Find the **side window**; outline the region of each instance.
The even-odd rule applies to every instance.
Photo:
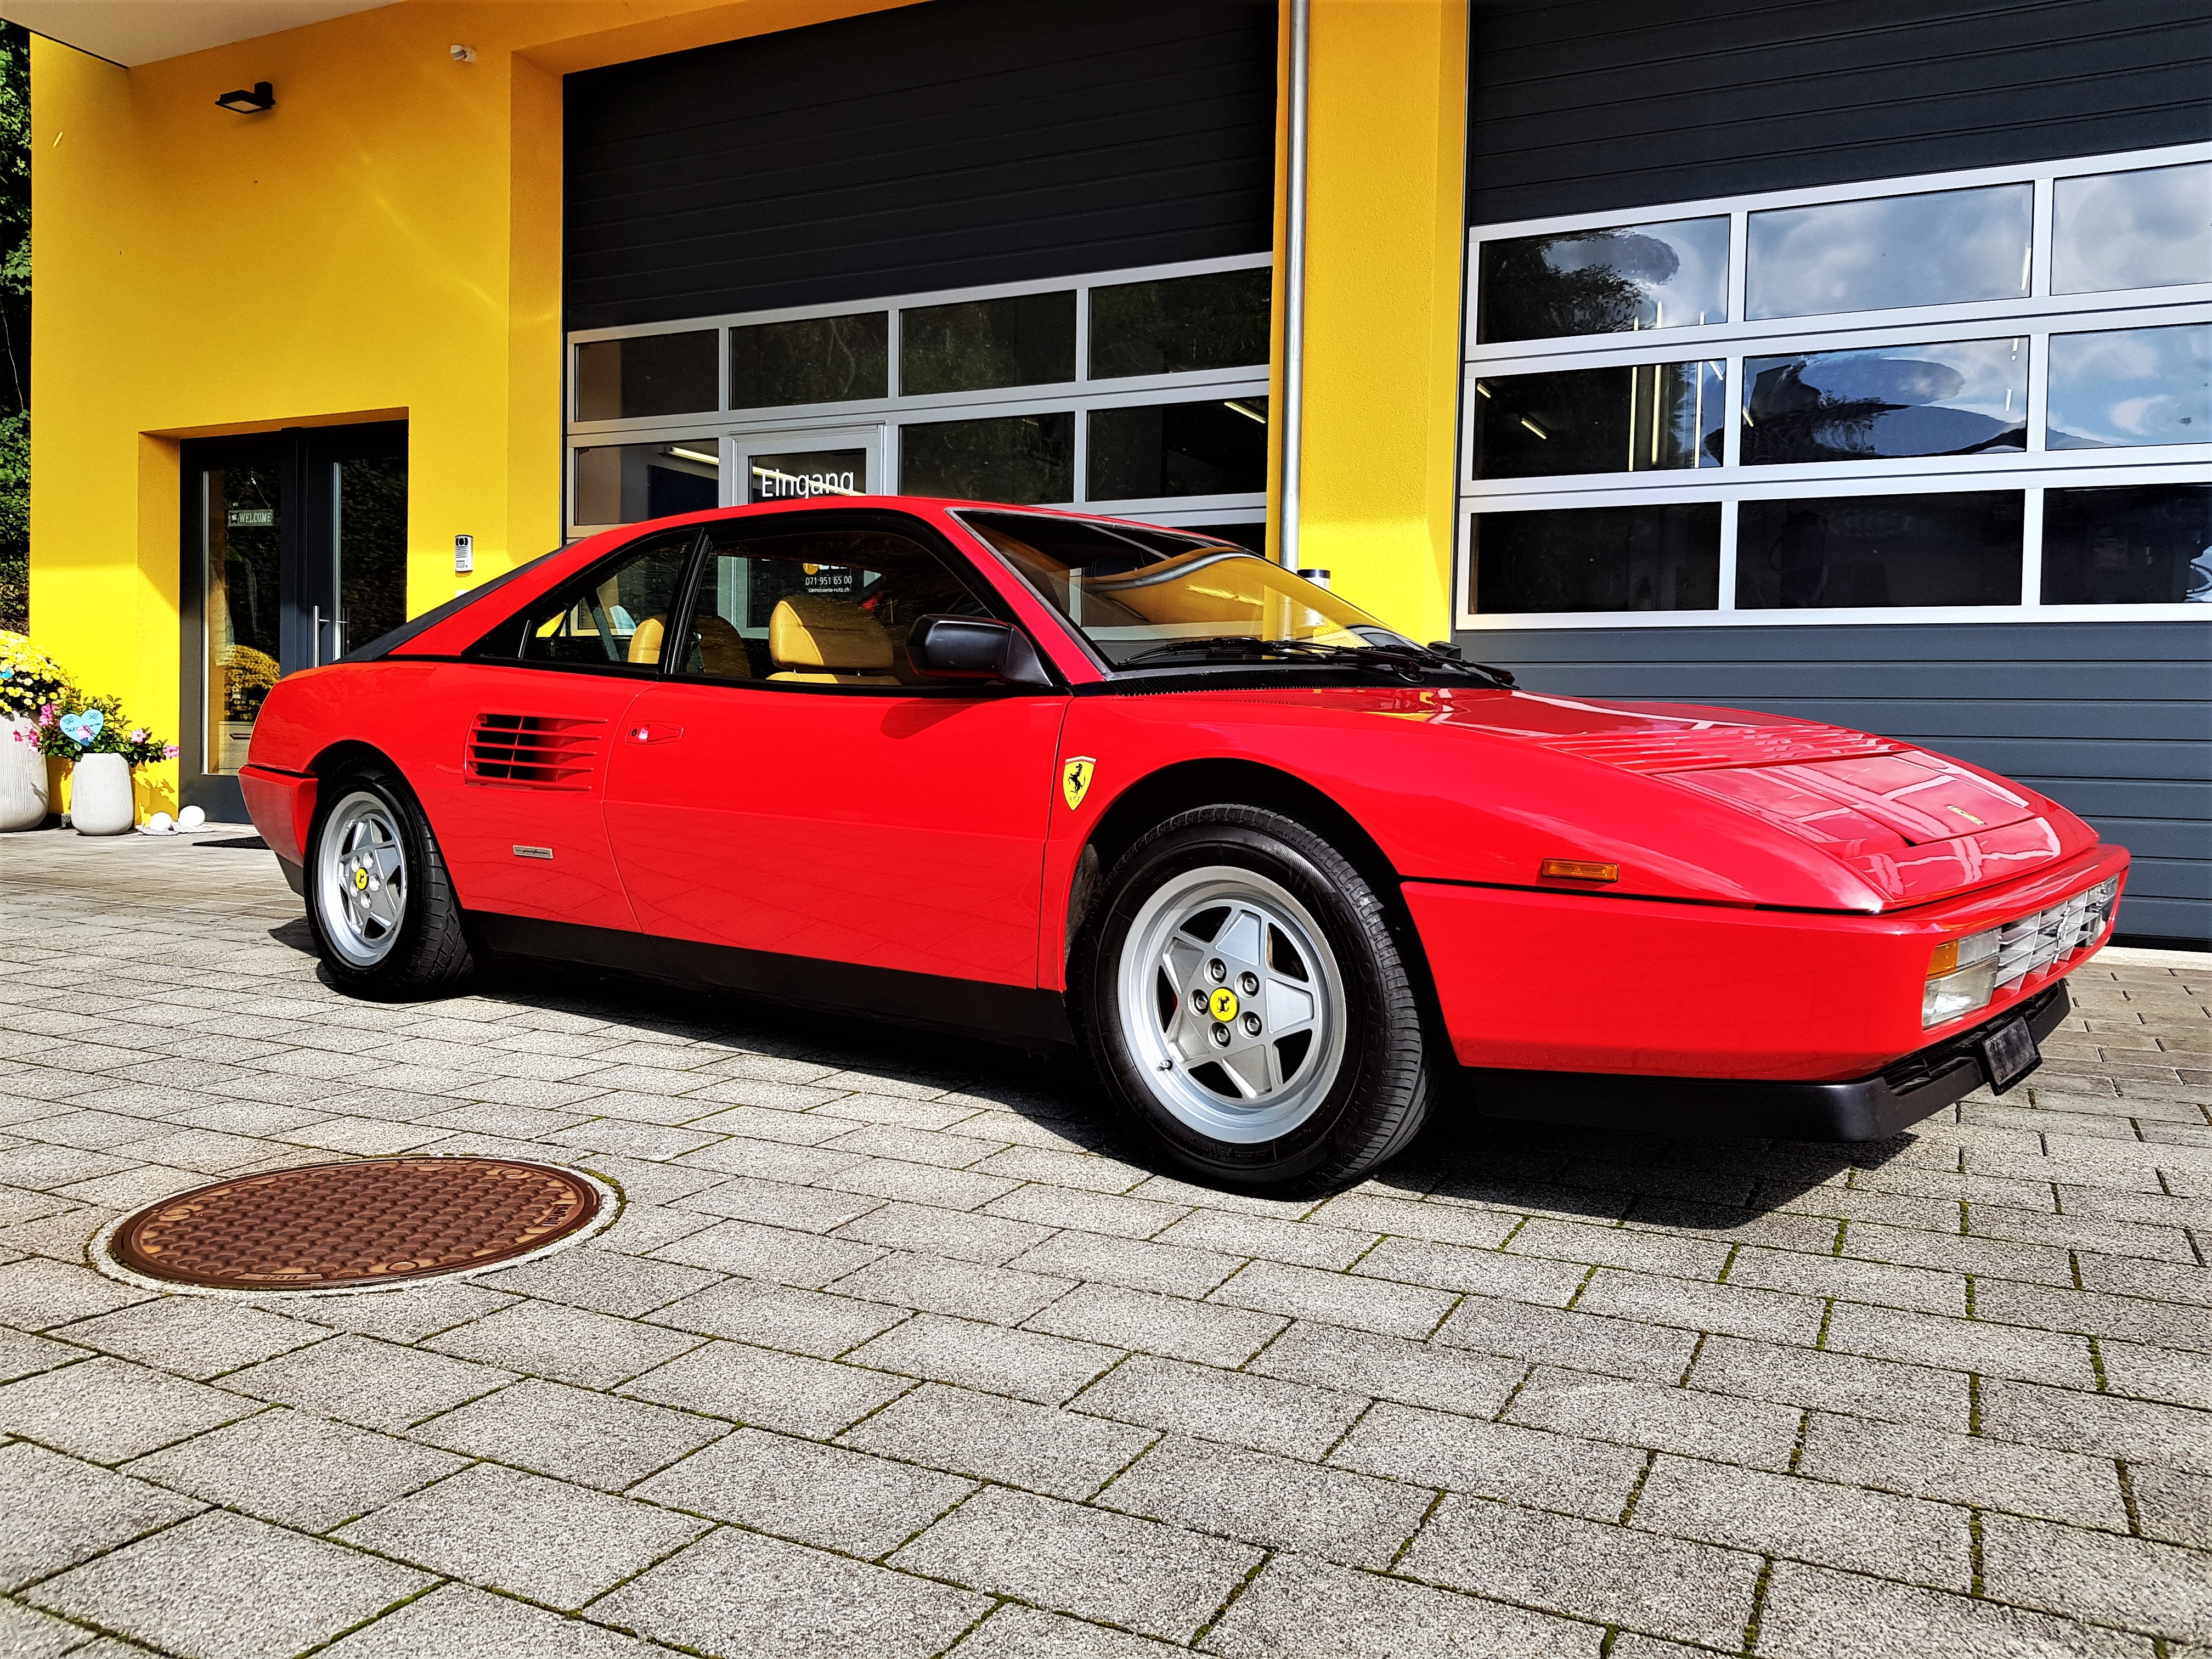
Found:
[[[662,660],[670,619],[678,599],[698,532],[687,530],[647,538],[545,597],[523,616],[504,623],[478,647],[477,655],[536,664],[653,669]]]
[[[989,615],[989,608],[977,591],[919,541],[894,532],[866,530],[778,530],[739,522],[714,526],[678,672],[714,679],[830,685],[956,689],[915,672],[908,658],[907,638],[916,618],[927,614]]]

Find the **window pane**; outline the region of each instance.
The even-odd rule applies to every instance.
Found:
[[[714,330],[585,343],[576,347],[577,419],[588,421],[709,411],[718,407]]]
[[[1695,362],[1485,377],[1475,382],[1473,477],[1498,478],[1718,466],[1722,459],[1724,364]]]
[[[1754,213],[1749,216],[1747,313],[1753,319],[2027,296],[2033,186],[2022,184],[1893,197]]]
[[[208,723],[205,771],[234,774],[245,765],[259,708],[280,676],[283,580],[281,548],[284,487],[278,465],[245,465],[204,471],[206,525],[204,532]]]
[[[1967,455],[2025,448],[2027,344],[2025,337],[1747,358],[1741,456],[1746,465],[1936,455]]]
[[[405,458],[392,456],[337,461],[332,532],[337,553],[340,607],[332,655],[368,643],[405,622],[407,468]]]
[[[2184,483],[2046,490],[2041,598],[2045,604],[2212,603],[2212,483]]]
[[[1739,511],[1736,604],[1742,609],[2015,605],[2021,598],[2022,495],[2014,490],[1744,501]]]
[[[1480,248],[1477,336],[1484,343],[1691,325],[1725,321],[1729,222],[1723,216],[1484,241]]]
[[[1090,419],[1087,498],[1095,501],[1264,492],[1267,482],[1267,398],[1249,396],[1092,411]]]
[[[539,663],[648,669],[659,662],[668,621],[697,534],[693,529],[649,536],[494,630],[478,647],[475,654]]]
[[[574,523],[583,526],[616,525],[708,509],[719,505],[718,441],[708,437],[676,442],[579,448],[575,453],[576,480]]]
[[[1259,268],[1093,289],[1091,297],[1090,374],[1100,378],[1182,372],[1265,364],[1268,362],[1272,270]]]
[[[1070,381],[1075,378],[1075,295],[1072,291],[908,309],[901,312],[900,392],[905,396]]]
[[[2055,186],[2052,288],[2058,294],[2212,282],[2212,162],[2058,179]]]
[[[1473,519],[1474,609],[1482,614],[1716,609],[1718,599],[1720,508],[1717,503],[1701,502],[1481,514]]]
[[[908,424],[901,428],[901,489],[906,494],[1023,504],[1073,501],[1074,415],[1067,411],[1035,416]]]
[[[730,408],[738,410],[881,398],[888,394],[888,313],[876,313],[733,327],[730,332]]]
[[[2212,324],[2055,335],[2051,339],[2046,447],[2053,450],[2212,441]]]

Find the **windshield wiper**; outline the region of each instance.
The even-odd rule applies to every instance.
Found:
[[[1120,665],[1126,667],[1181,654],[1199,653],[1207,661],[1303,660],[1374,667],[1416,682],[1424,672],[1441,670],[1479,675],[1500,687],[1512,684],[1510,673],[1412,644],[1349,646],[1295,639],[1263,640],[1250,635],[1225,635],[1175,641],[1134,654]]]

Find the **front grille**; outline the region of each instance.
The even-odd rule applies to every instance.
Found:
[[[470,781],[516,785],[544,789],[581,790],[590,787],[603,742],[600,720],[500,714],[481,714],[472,728],[467,746],[466,775]]]
[[[2118,879],[2113,877],[2047,908],[2004,924],[1999,931],[1998,960],[1996,976],[1998,995],[2019,988],[2026,980],[2062,963],[2101,936],[2118,895]]]
[[[2008,1009],[1994,1019],[1894,1061],[1880,1073],[1893,1093],[1902,1096],[1927,1084],[1963,1058],[1978,1059],[1978,1046],[1991,1027],[2022,1017],[2033,1022],[2055,999],[2067,995],[2063,982],[2052,985]]]

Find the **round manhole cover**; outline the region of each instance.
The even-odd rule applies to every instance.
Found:
[[[424,1157],[346,1161],[261,1173],[205,1186],[155,1204],[126,1218],[113,1232],[112,1252],[121,1265],[147,1276],[184,1285],[234,1290],[325,1289],[371,1285],[480,1267],[534,1252],[588,1225],[599,1210],[599,1192],[581,1176],[548,1166],[488,1158]]]

